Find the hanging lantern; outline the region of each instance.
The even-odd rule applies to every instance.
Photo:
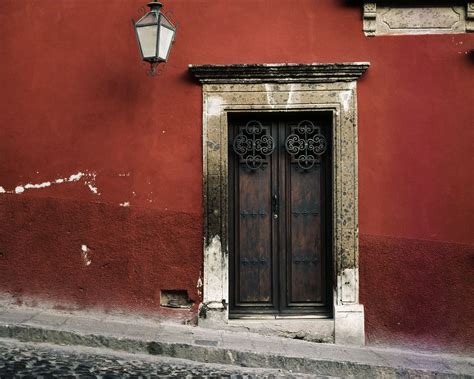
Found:
[[[175,37],[176,28],[161,11],[162,4],[155,0],[147,4],[150,10],[140,19],[134,25],[138,42],[143,60],[151,64],[153,69],[157,64],[167,61],[170,50]]]

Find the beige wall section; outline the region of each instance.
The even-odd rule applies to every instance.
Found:
[[[468,2],[463,6],[415,6],[390,4],[390,2],[385,2],[383,6],[379,2],[373,1],[365,1],[363,8],[363,27],[364,33],[368,36],[405,34],[445,34],[470,32],[474,30],[474,2]]]
[[[358,252],[357,122],[356,80],[368,67],[367,63],[340,64],[284,65],[266,65],[190,66],[190,70],[203,84],[203,171],[205,230],[204,257],[204,298],[200,310],[200,324],[216,328],[251,328],[256,325],[255,330],[262,332],[262,324],[255,321],[229,320],[227,311],[229,282],[228,273],[228,130],[227,112],[271,112],[330,111],[333,115],[333,201],[334,205],[333,224],[334,298],[334,319],[288,320],[265,320],[265,330],[284,335],[288,335],[303,327],[306,339],[340,343],[365,344],[363,306],[359,304]]]

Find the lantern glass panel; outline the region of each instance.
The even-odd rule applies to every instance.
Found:
[[[160,24],[174,30],[175,28],[163,13],[162,15],[161,13]]]
[[[158,55],[159,59],[165,60],[167,59],[171,44],[173,40],[174,32],[174,30],[168,28],[162,25],[160,27],[159,48]]]
[[[143,58],[152,58],[156,56],[157,38],[158,25],[153,25],[137,27],[137,33],[142,52]]]
[[[150,24],[156,24],[157,22],[157,17],[155,13],[154,12],[150,12],[146,14],[135,24],[138,26],[142,26]]]

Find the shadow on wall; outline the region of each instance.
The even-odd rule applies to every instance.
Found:
[[[467,55],[468,60],[469,58],[470,63],[474,64],[474,49],[471,49]]]

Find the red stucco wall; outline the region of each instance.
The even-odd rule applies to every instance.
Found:
[[[413,343],[425,346],[447,346],[451,349],[471,349],[472,341],[474,232],[473,227],[473,68],[474,35],[410,36],[368,38],[363,35],[360,6],[343,0],[169,1],[164,4],[180,28],[169,60],[160,76],[150,79],[140,61],[130,18],[138,18],[146,1],[58,1],[0,1],[0,187],[0,249],[0,290],[19,297],[34,296],[67,306],[121,308],[139,311],[164,312],[159,306],[160,289],[186,289],[193,300],[198,302],[197,284],[202,264],[202,209],[201,88],[186,71],[189,63],[249,63],[371,61],[371,67],[358,84],[361,299],[366,307],[366,332],[370,343]],[[43,188],[25,188],[26,184],[47,183]],[[82,255],[81,245],[89,247],[87,259]],[[14,193],[19,185],[26,190]]]

